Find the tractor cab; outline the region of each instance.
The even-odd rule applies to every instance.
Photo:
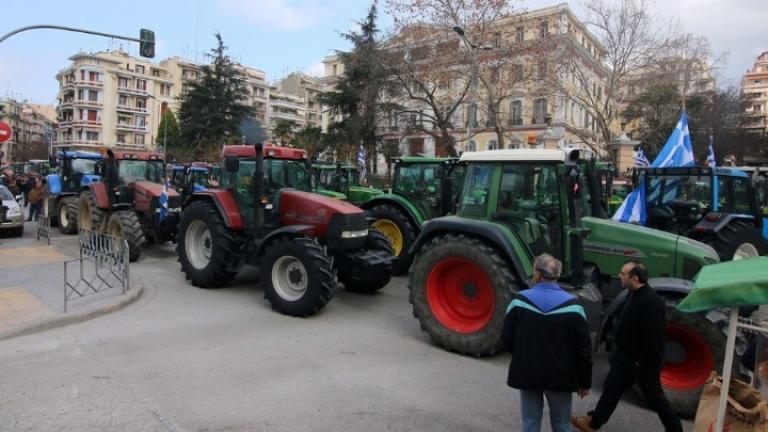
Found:
[[[462,176],[456,176],[457,173],[463,170],[456,159],[416,157],[403,157],[391,159],[395,165],[393,176],[391,193],[405,198],[418,208],[425,219],[430,219],[450,213],[454,206],[457,196],[453,184],[461,184]]]
[[[191,164],[176,164],[169,167],[168,174],[171,184],[179,193],[182,197],[182,201],[194,192],[198,192],[209,188],[218,186],[218,182],[211,178],[211,165],[206,163],[198,162],[194,162]]]
[[[357,167],[347,164],[328,162],[312,163],[312,169],[314,176],[315,186],[318,191],[332,191],[344,195],[347,200],[356,205],[360,205],[375,196],[384,193],[382,190],[360,184],[360,173]]]
[[[103,158],[100,153],[81,151],[60,151],[55,157],[50,157],[49,164],[53,172],[47,176],[47,188],[44,203],[44,212],[51,219],[51,223],[58,226],[61,232],[65,234],[75,234],[78,228],[77,219],[77,201],[81,192],[87,189],[91,183],[100,182],[100,177],[97,173],[99,161]]]

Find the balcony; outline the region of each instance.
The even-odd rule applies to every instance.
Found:
[[[97,101],[83,100],[74,100],[73,102],[74,106],[78,107],[93,108],[100,108],[102,107],[102,103]]]
[[[102,147],[103,145],[103,141],[99,140],[93,140],[73,139],[75,140],[68,141],[68,144],[72,146],[96,147]],[[64,144],[63,140],[60,144]]]
[[[146,133],[148,132],[146,125],[137,125],[125,123],[119,123],[116,125],[116,129],[121,130]]]
[[[303,103],[282,100],[276,99],[270,100],[270,105],[274,107],[278,107],[290,109],[295,110],[299,110],[304,109]]]
[[[147,96],[148,93],[147,93],[146,89],[140,89],[132,87],[123,86],[119,86],[118,89],[118,93],[131,94],[136,95]]]
[[[104,86],[103,82],[99,81],[83,80],[75,80],[74,83],[75,86],[82,87],[84,87],[103,88]]]
[[[62,101],[59,106],[60,109],[72,109],[74,100],[70,100],[66,101]]]
[[[523,120],[522,117],[515,117],[508,120],[508,126],[520,126],[523,124]]]
[[[271,119],[283,119],[300,123],[305,123],[306,118],[297,114],[285,113],[278,112],[274,112],[270,114]]]
[[[58,125],[60,129],[62,128],[71,127],[73,123],[73,121],[72,119],[69,119],[65,120],[60,120],[58,123]]]
[[[79,120],[74,120],[72,124],[75,127],[101,128],[102,124],[100,119],[94,120],[87,120],[81,119]]]
[[[118,105],[117,107],[117,111],[122,112],[126,112],[144,114],[148,114],[148,110],[146,107],[142,108],[137,107],[133,107],[125,105]]]
[[[145,144],[130,143],[124,142],[115,142],[113,146],[114,147],[122,149],[131,150],[148,150],[148,146]]]

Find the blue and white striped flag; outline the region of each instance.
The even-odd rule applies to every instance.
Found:
[[[637,152],[635,158],[635,162],[637,167],[643,168],[648,167],[650,166],[650,162],[644,153],[641,147]]]
[[[687,114],[683,112],[675,128],[664,146],[651,165],[653,168],[693,166],[695,164],[688,126]],[[643,179],[634,191],[629,194],[612,218],[614,220],[627,223],[638,223],[644,225],[646,221],[646,204],[645,179]],[[650,185],[650,189],[648,199],[655,202],[654,195],[658,196],[661,184],[657,183]],[[676,191],[676,186],[667,185],[672,191]]]
[[[162,191],[159,197],[159,221],[161,222],[167,217],[168,211],[169,189],[168,179],[165,177]]]
[[[361,143],[359,148],[358,157],[358,164],[360,168],[360,181],[364,181],[366,177],[366,156],[367,154],[362,142]]]
[[[716,168],[716,160],[715,155],[713,149],[713,137],[711,134],[709,138],[709,143],[707,157],[707,166],[711,168]]]

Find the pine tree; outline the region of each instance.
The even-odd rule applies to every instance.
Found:
[[[335,91],[323,93],[319,96],[320,102],[329,107],[333,115],[341,115],[343,119],[330,127],[341,132],[349,148],[344,149],[338,148],[336,153],[356,155],[360,142],[364,146],[369,157],[376,154],[377,137],[376,139],[377,114],[380,108],[380,94],[386,78],[386,71],[382,63],[381,51],[377,37],[379,31],[376,25],[377,13],[377,5],[374,0],[365,19],[358,22],[359,30],[341,35],[353,44],[351,52],[338,52],[339,57],[345,68],[344,76],[341,77]]]
[[[227,48],[224,44],[220,34],[216,32],[217,47],[211,50],[212,63],[201,67],[201,77],[191,84],[189,91],[181,97],[181,106],[179,112],[180,134],[178,144],[193,147],[195,158],[200,159],[215,157],[223,144],[237,142],[239,138],[237,131],[243,119],[253,115],[253,108],[247,105],[248,90],[245,77],[226,53]]]
[[[157,132],[156,144],[159,146],[164,146],[166,149],[170,147],[174,147],[178,144],[179,126],[175,116],[170,109],[167,108],[161,119]]]

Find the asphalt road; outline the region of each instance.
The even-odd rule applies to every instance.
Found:
[[[50,430],[97,431],[207,431],[230,430],[293,431],[518,431],[520,427],[518,393],[506,386],[507,355],[478,360],[449,353],[431,344],[427,335],[420,330],[407,301],[407,278],[396,278],[376,296],[362,296],[341,291],[319,315],[302,320],[272,312],[257,284],[255,269],[247,269],[232,287],[205,291],[186,284],[171,246],[149,248],[139,262],[130,267],[135,280],[145,285],[145,293],[138,302],[121,311],[83,323],[0,342],[0,431]],[[632,395],[625,399],[604,431],[658,431],[662,428],[655,414],[642,407],[642,402]],[[596,403],[607,365],[603,355],[596,356],[594,392],[584,400],[574,399],[574,413],[583,413]]]

